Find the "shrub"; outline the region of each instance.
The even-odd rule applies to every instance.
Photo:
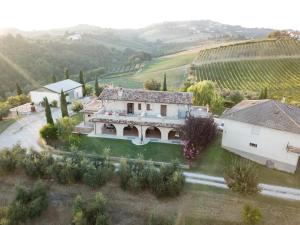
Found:
[[[7,215],[7,218],[9,222],[9,224],[13,225],[17,225],[23,223],[28,219],[32,219],[37,217],[41,215],[42,211],[46,209],[48,205],[48,201],[47,194],[45,187],[40,182],[36,182],[32,190],[27,191],[24,189],[19,187],[17,190],[16,198],[15,199],[9,207]]]
[[[51,124],[47,124],[43,126],[40,130],[40,135],[48,144],[52,142],[51,141],[57,140],[58,136],[57,135],[57,127],[54,125]]]
[[[70,135],[71,135],[75,127],[76,123],[76,122],[73,118],[67,117],[65,117],[58,120],[57,121],[56,125],[57,129],[57,133],[58,137],[62,142],[67,143],[68,143]]]
[[[30,97],[23,94],[20,95],[8,97],[7,102],[11,107],[15,107],[23,104],[31,102]]]
[[[249,205],[245,205],[243,211],[243,219],[245,224],[248,224],[253,225],[258,224],[261,220],[262,216],[260,210],[256,208],[253,208],[253,207]]]
[[[0,153],[0,174],[4,175],[5,174],[9,173],[14,172],[17,166],[21,164],[26,152],[25,148],[24,150],[20,145],[15,145],[11,150],[7,149],[2,150]]]
[[[246,160],[234,160],[229,163],[229,164],[225,170],[225,172],[224,177],[226,181],[228,186],[232,191],[237,192],[243,194],[254,194],[260,191],[259,187],[258,186],[258,177],[255,169],[253,165],[250,161]]]
[[[3,118],[4,117],[8,116],[9,112],[10,105],[8,103],[4,102],[0,102],[0,122]]]
[[[151,214],[151,215],[148,221],[147,225],[172,225],[174,224],[172,220],[159,215]]]
[[[159,91],[161,87],[161,83],[153,79],[151,79],[144,82],[144,88],[147,90],[154,90]]]
[[[235,104],[239,103],[240,102],[244,99],[244,95],[239,91],[232,91],[229,96],[230,100]]]
[[[180,194],[183,188],[185,182],[183,174],[175,164],[163,166],[159,169],[151,165],[145,165],[143,161],[126,163],[128,161],[122,161],[119,172],[120,176],[120,185],[123,190],[128,190],[136,192],[146,188],[148,188],[158,197],[165,197],[169,196],[172,197]]]
[[[53,158],[49,153],[45,152],[41,152],[41,153],[31,150],[29,154],[27,155],[26,156],[23,163],[24,165],[25,171],[28,176],[33,177],[45,178],[49,176],[49,173],[48,168],[54,163],[54,159]]]
[[[106,209],[106,201],[104,197],[101,193],[96,193],[95,198],[93,202],[83,202],[81,196],[77,196],[73,204],[73,223],[77,225],[81,225],[85,224],[92,225],[109,225],[110,223],[108,215]]]
[[[84,173],[83,178],[83,182],[89,186],[94,187],[98,187],[104,185],[113,174],[114,170],[112,166],[108,167],[102,167],[94,168],[96,167],[91,167]]]
[[[56,108],[58,107],[58,102],[55,100],[53,100],[50,105],[51,107]]]
[[[83,104],[80,102],[73,102],[72,109],[72,111],[77,113],[81,111],[83,108]]]

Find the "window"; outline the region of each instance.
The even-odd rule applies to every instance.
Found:
[[[167,114],[167,105],[161,105],[161,116],[166,116]]]
[[[146,108],[149,112],[150,108],[150,104],[147,104]]]
[[[138,110],[141,110],[141,103],[138,103]]]
[[[89,115],[88,113],[88,117],[91,117],[90,113]]]
[[[252,147],[253,147],[257,148],[257,144],[249,142],[251,143],[248,144]]]

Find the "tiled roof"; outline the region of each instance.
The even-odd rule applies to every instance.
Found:
[[[44,86],[44,88],[48,89],[54,92],[59,93],[60,93],[62,89],[65,92],[76,88],[82,86],[82,84],[77,82],[70,79],[66,79],[58,82],[47,85]]]
[[[264,127],[300,134],[300,109],[294,106],[289,105],[278,101],[272,100],[245,100],[223,113],[221,118],[238,121]]]
[[[159,91],[155,91],[136,89],[113,88],[105,88],[102,92],[100,96],[100,99],[105,100],[117,100],[124,101],[145,102],[156,103],[177,104],[192,104],[192,94],[188,92],[175,92]]]

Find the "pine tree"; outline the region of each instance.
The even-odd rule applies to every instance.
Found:
[[[80,70],[79,77],[79,81],[82,85],[83,95],[84,97],[86,95],[85,84],[85,83],[82,70]]]
[[[98,79],[96,76],[95,83],[95,94],[98,98],[101,93],[101,90],[99,86]]]
[[[65,78],[66,79],[70,79],[69,72],[70,71],[66,68],[64,72]]]
[[[23,94],[23,92],[21,88],[18,83],[16,83],[16,87],[17,95],[19,95]]]
[[[45,113],[47,124],[49,124],[54,125],[54,121],[53,120],[51,111],[49,103],[47,97],[45,97],[44,100],[45,109]]]
[[[57,82],[56,76],[53,74],[52,77],[52,81],[53,83]]]
[[[164,74],[163,88],[163,91],[167,91],[167,85],[166,74]]]
[[[68,113],[66,98],[66,97],[62,89],[61,92],[60,101],[61,111],[62,117],[67,117],[69,116]]]

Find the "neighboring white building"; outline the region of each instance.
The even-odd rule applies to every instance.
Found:
[[[85,118],[85,125],[94,127],[94,135],[106,137],[114,135],[118,138],[139,140],[142,142],[151,140],[154,141],[174,143],[180,143],[180,133],[179,129],[185,122],[186,117],[190,113],[194,113],[198,116],[208,116],[207,110],[200,107],[192,107],[192,94],[185,92],[172,92],[154,91],[134,89],[112,88],[105,88],[99,97],[99,100],[95,100],[86,106],[84,110]]]
[[[222,147],[241,156],[257,162],[266,166],[293,173],[297,169],[297,165],[300,152],[300,109],[296,107],[272,100],[245,100],[224,113],[221,118],[224,123],[222,142]]]
[[[58,102],[58,105],[60,102],[60,94],[62,89],[67,96],[66,98],[69,103],[75,99],[78,99],[83,97],[83,93],[82,84],[79,83],[75,81],[68,79],[57,82],[47,85],[32,91],[30,91],[31,101],[35,103],[35,104],[39,104],[44,101],[43,100],[44,97],[47,97],[50,104],[54,100]]]

